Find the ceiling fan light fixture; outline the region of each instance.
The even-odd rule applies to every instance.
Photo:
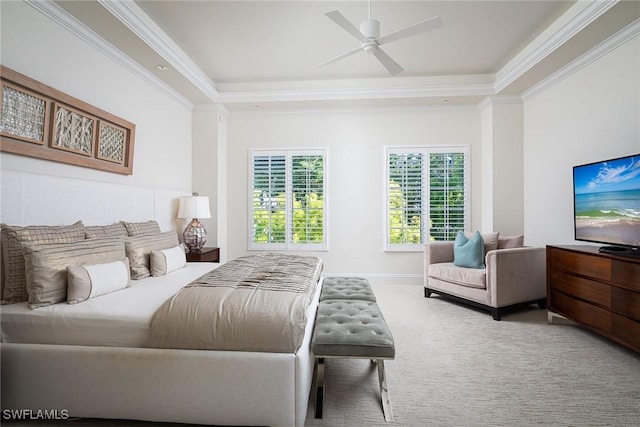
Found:
[[[372,53],[377,49],[378,45],[374,40],[373,40],[366,42],[362,43],[361,47],[364,52],[367,53]]]

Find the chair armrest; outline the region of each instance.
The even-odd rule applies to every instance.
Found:
[[[520,302],[529,301],[546,297],[546,247],[521,247],[517,248],[501,249],[490,251],[486,254],[485,260],[487,268],[487,282],[491,306],[498,307]]]
[[[433,241],[424,245],[425,264],[431,264],[449,262],[453,262],[454,260],[453,242],[449,241]]]
[[[423,280],[426,288],[428,281],[429,271],[429,267],[431,264],[447,262],[453,262],[454,258],[453,249],[453,242],[445,241],[432,241],[424,245]]]

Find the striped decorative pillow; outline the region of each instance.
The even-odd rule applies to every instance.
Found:
[[[152,251],[173,248],[179,244],[177,235],[175,231],[170,231],[154,235],[138,236],[125,238],[126,255],[129,259],[131,272],[131,279],[136,280],[151,276],[150,269],[150,255]]]
[[[85,226],[85,235],[87,239],[99,238],[116,237],[127,237],[128,235],[127,230],[122,223],[116,223],[111,225],[99,226]]]
[[[72,266],[99,264],[125,259],[125,245],[121,238],[107,238],[105,239],[91,239],[70,243],[53,243],[31,244],[25,245],[24,252],[26,275],[26,283],[30,308],[36,308],[62,302],[67,300],[67,267]]]
[[[81,220],[72,225],[64,226],[11,226],[4,224],[0,225],[1,229],[2,259],[2,304],[28,301],[28,296],[26,285],[24,251],[24,245],[34,243],[55,243],[80,241],[85,239],[85,230]]]
[[[121,221],[121,223],[125,228],[127,232],[129,237],[139,236],[144,235],[157,235],[161,233],[161,230],[157,221],[150,220],[145,222],[129,222]]]

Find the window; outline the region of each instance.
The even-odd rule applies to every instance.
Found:
[[[326,217],[327,208],[326,193],[326,150],[252,150],[250,157],[250,235],[249,249],[294,249],[323,250],[327,248]]]
[[[469,163],[467,147],[414,147],[410,148],[388,148],[386,155],[387,188],[386,207],[386,250],[422,250],[421,245],[430,240],[453,240],[458,230],[469,228]]]

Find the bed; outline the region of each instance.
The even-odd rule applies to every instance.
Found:
[[[206,349],[160,348],[149,339],[158,310],[193,284],[199,289],[198,280],[224,268],[229,264],[193,263],[159,277],[149,277],[131,281],[129,287],[75,304],[59,302],[32,309],[26,301],[2,306],[1,385],[2,409],[58,411],[72,417],[122,419],[215,425],[244,425],[303,426],[306,418],[314,366],[310,344],[322,281],[320,275],[322,264],[319,259],[314,276],[316,282],[304,310],[301,334],[295,348],[233,349]],[[31,253],[25,252],[25,259],[30,260]],[[253,279],[243,281],[243,287]]]

